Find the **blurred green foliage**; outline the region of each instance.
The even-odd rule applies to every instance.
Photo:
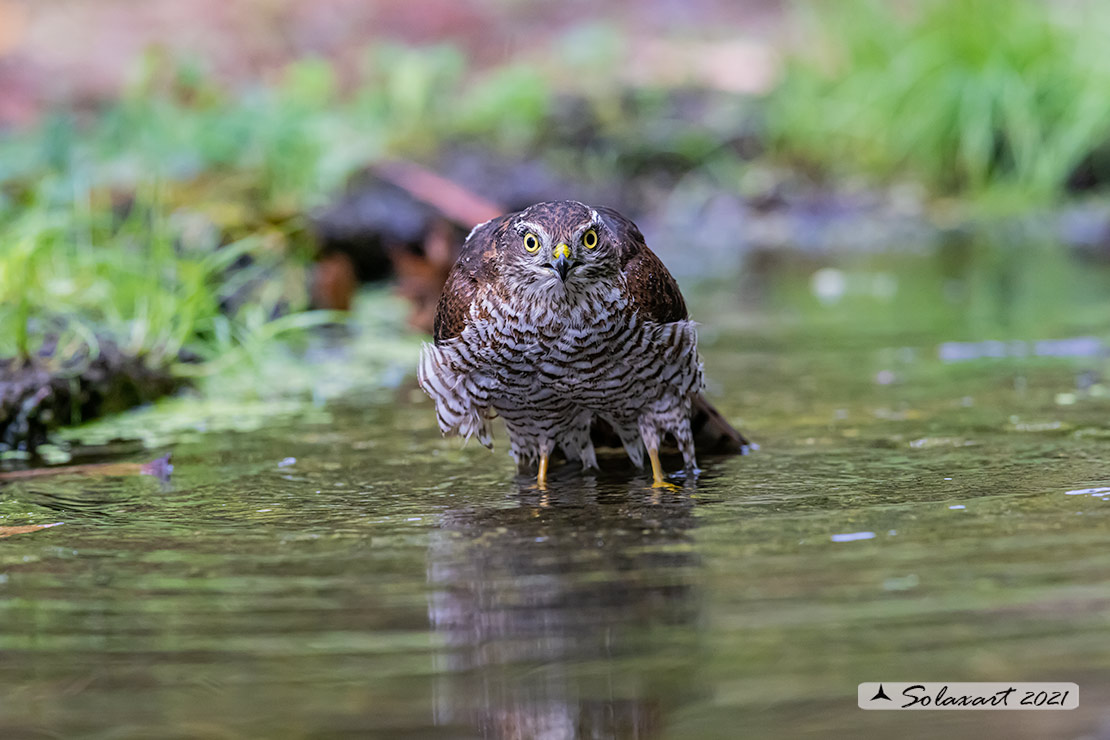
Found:
[[[808,30],[808,47],[788,61],[782,83],[769,98],[768,134],[780,152],[836,171],[854,167],[882,176],[911,175],[944,192],[976,192],[999,189],[1045,199],[1059,193],[1082,160],[1110,141],[1110,47],[1104,42],[1110,29],[1110,8],[1100,3],[1057,4],[1032,0],[928,0],[907,4],[865,0],[801,5]]]
[[[7,357],[37,355],[47,337],[57,340],[62,362],[85,342],[95,347],[97,336],[111,337],[131,354],[145,356],[158,366],[174,361],[182,349],[203,334],[216,344],[227,330],[218,304],[223,292],[214,280],[229,264],[247,252],[248,241],[219,250],[176,249],[171,230],[157,207],[149,204],[135,204],[128,215],[116,221],[111,210],[93,208],[87,192],[60,207],[42,201],[50,197],[44,193],[4,221],[4,251],[0,267],[0,354]]]

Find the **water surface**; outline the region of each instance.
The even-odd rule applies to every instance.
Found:
[[[1006,259],[937,280],[951,260],[942,255],[905,269],[878,263],[842,266],[837,297],[790,265],[767,277],[759,306],[737,299],[731,286],[692,298],[702,328],[711,398],[763,448],[746,458],[703,458],[701,475],[673,493],[658,493],[616,453],[603,457],[604,475],[557,469],[546,493],[515,476],[502,439],[498,453],[439,439],[431,409],[409,378],[388,392],[353,392],[308,414],[284,414],[249,431],[197,432],[128,456],[139,460],[170,448],[176,469],[171,479],[70,477],[23,481],[0,488],[2,524],[65,522],[47,530],[0,539],[0,738],[635,737],[1103,737],[1110,733],[1110,427],[1096,312],[1080,288],[1105,278],[1081,265],[1056,311],[1040,310],[1034,297],[1011,301]],[[1082,697],[1075,712],[883,713],[856,709],[856,683],[876,681],[1077,681]],[[1087,337],[1095,343],[1038,355],[1035,340]],[[1046,274],[1032,257],[1020,279]]]

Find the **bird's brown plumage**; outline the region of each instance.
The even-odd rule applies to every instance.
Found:
[[[613,209],[605,207],[596,208],[604,222],[615,234],[621,246],[621,271],[627,283],[633,309],[662,324],[687,319],[688,315],[684,299],[676,282],[662,262],[647,246],[643,235],[635,224]]]
[[[445,283],[438,305],[434,321],[433,334],[437,343],[459,336],[465,327],[469,309],[475,299],[480,283],[494,284],[498,278],[499,263],[496,252],[497,239],[507,223],[515,214],[509,214],[480,225],[471,232],[463,246],[459,256]]]
[[[434,345],[424,347],[420,367],[420,384],[435,400],[442,430],[477,436],[490,445],[489,419],[498,414],[505,418],[517,462],[541,459],[541,480],[548,455],[557,445],[570,458],[595,466],[590,427],[609,426],[638,465],[642,463],[641,439],[658,467],[655,451],[665,433],[674,436],[689,468],[694,466],[693,416],[718,444],[724,440],[743,450],[745,442],[700,395],[702,382],[694,329],[676,282],[632,222],[614,210],[570,201],[547,202],[483,223],[470,234],[447,281],[435,315]]]

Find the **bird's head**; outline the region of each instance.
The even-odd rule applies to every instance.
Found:
[[[507,264],[512,266],[511,274],[529,290],[560,295],[574,294],[615,275],[619,271],[616,238],[597,210],[576,201],[553,201],[535,204],[517,214],[509,223],[502,236],[501,252]]]

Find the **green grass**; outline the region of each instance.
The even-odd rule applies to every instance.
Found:
[[[0,356],[29,358],[53,347],[48,359],[59,367],[88,347],[95,353],[98,342],[110,339],[130,355],[143,357],[150,366],[192,374],[214,368],[213,361],[289,329],[327,318],[319,313],[303,313],[305,264],[287,255],[262,233],[231,240],[199,211],[169,204],[166,184],[156,180],[143,184],[125,205],[112,207],[106,190],[94,188],[78,177],[45,176],[7,205],[0,218]],[[294,315],[280,315],[289,307]]]
[[[1076,165],[1110,139],[1110,48],[1105,40],[1110,29],[1110,9],[1099,3],[1056,4],[1031,0],[923,0],[908,5],[867,0],[848,0],[836,3],[809,3],[801,6],[808,30],[807,45],[788,61],[783,81],[769,99],[768,131],[778,153],[834,171],[859,170],[883,177],[916,177],[941,192],[979,193],[986,190],[1006,190],[1045,200],[1059,194]]]
[[[308,111],[301,81],[232,105],[184,75],[162,90],[145,83],[116,105],[84,121],[59,113],[35,130],[9,135],[0,146],[0,357],[31,356],[58,337],[51,360],[62,365],[82,348],[107,338],[156,367],[174,367],[190,373],[234,349],[249,346],[293,321],[270,325],[283,306],[296,312],[304,307],[304,254],[297,254],[294,222],[267,231],[251,221],[282,206],[294,211],[336,183],[343,173],[330,171],[320,141],[327,114]],[[253,287],[253,299],[229,314],[221,305],[245,286]],[[182,356],[203,361],[188,368],[177,363]]]

